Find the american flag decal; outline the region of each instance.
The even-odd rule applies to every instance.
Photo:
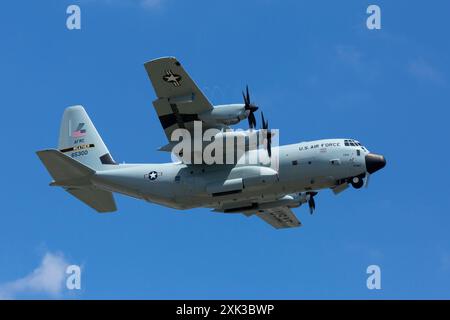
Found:
[[[86,130],[85,129],[81,129],[84,127],[85,123],[79,123],[76,130],[71,133],[71,135],[73,138],[77,138],[85,136],[86,132]]]

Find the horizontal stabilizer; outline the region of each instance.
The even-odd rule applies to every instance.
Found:
[[[113,195],[111,192],[95,189],[93,186],[88,188],[66,188],[66,191],[98,212],[103,213],[116,211],[117,209]]]
[[[37,154],[54,180],[50,185],[57,186],[61,186],[72,195],[92,208],[99,212],[111,212],[117,210],[113,195],[111,192],[97,189],[92,185],[90,179],[95,173],[95,171],[87,166],[77,161],[55,149],[50,149],[46,150],[38,151]]]
[[[173,141],[175,142],[171,142],[159,148],[158,151],[171,152],[172,152],[173,148],[180,142],[176,141]]]
[[[49,149],[36,152],[38,156],[48,171],[55,181],[51,185],[65,186],[86,185],[90,184],[90,178],[95,172],[95,171],[55,149]]]

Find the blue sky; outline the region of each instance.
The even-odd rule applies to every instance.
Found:
[[[443,1],[245,1],[107,0],[55,1],[8,1],[0,11],[1,67],[0,79],[3,141],[0,240],[0,295],[16,298],[282,298],[369,298],[450,298],[450,221],[448,128],[450,88],[450,46],[446,24],[450,3]],[[254,101],[261,107],[273,128],[280,128],[280,144],[330,137],[351,137],[359,140],[372,151],[386,155],[388,166],[372,177],[369,189],[348,190],[336,198],[328,189],[316,196],[317,212],[311,217],[304,206],[295,210],[304,227],[277,231],[256,218],[212,213],[205,209],[177,211],[117,195],[118,212],[101,216],[59,189],[47,187],[50,178],[34,151],[56,146],[60,120],[65,106],[83,104],[116,160],[130,162],[170,162],[169,155],[155,150],[167,142],[151,104],[155,97],[142,63],[167,54],[177,57],[214,104],[241,102],[241,90],[249,83]],[[48,280],[44,268],[53,261],[58,266],[77,264],[82,266],[82,291],[73,292],[61,287],[61,274],[51,280],[53,287],[38,286]],[[366,7],[373,2],[382,8],[382,30],[371,31],[366,28]],[[382,267],[382,291],[366,289],[366,268],[373,263]],[[82,9],[82,30],[66,30],[66,7],[77,3]]]

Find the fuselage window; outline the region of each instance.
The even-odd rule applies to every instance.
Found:
[[[357,152],[357,156],[360,156],[360,150],[358,148]]]
[[[298,165],[298,161],[297,160],[293,160],[295,161],[292,161],[292,165]]]

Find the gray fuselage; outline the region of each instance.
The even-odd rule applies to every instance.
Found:
[[[274,201],[287,194],[298,193],[306,191],[335,187],[340,181],[365,174],[366,170],[365,156],[370,152],[361,145],[344,145],[344,139],[325,139],[281,146],[272,148],[278,153],[279,164],[275,174],[271,174],[270,166],[240,164],[230,165],[187,165],[180,162],[157,164],[129,164],[111,165],[111,169],[97,172],[92,182],[100,189],[116,192],[177,209],[186,209],[198,207],[205,207],[219,209],[225,206],[242,205],[255,201],[259,202]],[[261,168],[266,167],[267,179],[261,178],[260,174],[254,173]],[[233,184],[241,184],[240,189],[235,192]],[[263,148],[251,152],[264,153],[268,152]],[[230,181],[229,186],[222,186],[224,181]],[[224,192],[215,189],[224,187]]]

